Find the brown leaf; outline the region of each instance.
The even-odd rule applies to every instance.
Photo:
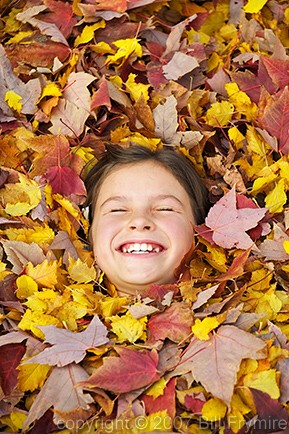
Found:
[[[84,420],[90,416],[89,405],[93,402],[93,398],[88,393],[84,394],[82,387],[77,384],[86,380],[88,375],[80,365],[72,364],[65,367],[59,368],[55,367],[34,401],[29,411],[28,416],[24,424],[24,429],[28,428],[33,422],[41,417],[49,408],[53,407],[55,412],[53,420],[56,424],[62,422],[62,418],[57,415],[57,412],[64,413],[72,413],[74,417]]]
[[[61,62],[64,62],[68,57],[71,51],[68,46],[57,42],[54,42],[43,37],[38,41],[31,41],[30,45],[18,44],[12,44],[9,46],[5,47],[5,51],[11,62],[14,67],[21,67],[26,71],[26,69],[21,65],[25,64],[36,67],[46,67],[51,68],[53,65],[56,56]]]
[[[30,261],[34,266],[40,264],[46,259],[42,249],[34,242],[30,244],[26,243],[22,241],[15,241],[3,240],[2,243],[4,249],[7,255],[8,259],[11,263],[13,265],[12,270],[15,274],[19,274]]]
[[[33,357],[25,361],[25,363],[35,363],[61,366],[65,366],[74,362],[79,363],[85,356],[86,350],[108,343],[106,327],[102,324],[97,315],[96,314],[88,326],[83,332],[76,333],[69,330],[58,328],[52,325],[50,326],[39,326],[45,335],[45,343],[51,344],[52,346]]]
[[[234,326],[226,325],[220,327],[216,333],[212,335],[210,339],[206,341],[202,341],[194,337],[188,347],[184,352],[179,365],[184,369],[181,364],[185,364],[186,369],[192,373],[196,381],[200,382],[206,389],[206,390],[225,402],[230,408],[230,404],[237,377],[237,373],[239,369],[241,361],[246,358],[259,359],[265,356],[262,352],[266,346],[262,340],[249,333],[243,331]]]

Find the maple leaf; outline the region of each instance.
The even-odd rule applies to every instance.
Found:
[[[194,337],[182,356],[179,366],[182,368],[182,364],[185,364],[186,369],[191,370],[196,381],[198,381],[211,393],[216,397],[223,400],[229,407],[237,377],[237,373],[239,369],[241,361],[246,358],[250,358],[257,359],[266,357],[262,352],[266,346],[262,340],[234,326],[225,325],[220,327],[216,333],[211,336],[209,340],[202,341]]]
[[[102,324],[97,315],[96,314],[85,331],[78,333],[71,332],[70,330],[61,329],[54,326],[39,326],[45,335],[45,342],[50,344],[53,346],[46,349],[37,355],[27,360],[25,363],[35,363],[61,366],[65,366],[73,362],[78,363],[85,357],[86,350],[102,345],[108,342],[106,327]]]
[[[124,347],[120,347],[116,349],[119,353],[119,357],[105,357],[103,366],[97,369],[86,382],[82,383],[82,385],[89,388],[98,387],[117,393],[125,393],[147,386],[151,384],[159,379],[157,368],[158,360],[158,354],[154,349],[150,352],[146,350],[139,351],[133,350]]]
[[[247,233],[247,231],[257,226],[258,223],[265,215],[268,209],[264,208],[255,209],[249,208],[245,208],[237,209],[236,196],[235,188],[233,188],[216,203],[210,210],[205,220],[205,224],[208,229],[207,232],[212,233],[212,240],[218,245],[225,248],[234,248],[247,249],[253,246],[253,241]],[[197,230],[199,234],[206,233],[206,229],[199,231],[197,226]]]
[[[77,195],[81,197],[86,195],[86,190],[83,182],[77,174],[69,167],[64,167],[54,166],[49,168],[45,174],[45,177],[51,186],[54,194],[58,193],[65,196],[70,196],[73,194]]]
[[[72,364],[65,367],[59,368],[55,367],[52,371],[49,377],[33,403],[29,411],[28,416],[24,424],[24,429],[28,428],[30,424],[41,417],[50,407],[54,407],[54,421],[56,424],[62,422],[61,413],[65,413],[69,416],[70,413],[71,420],[78,418],[84,420],[90,415],[89,406],[93,401],[93,398],[88,394],[84,394],[82,388],[78,384],[87,379],[88,375],[85,370],[78,365]],[[60,412],[60,417],[56,414]]]
[[[167,338],[174,342],[178,343],[186,339],[190,335],[191,331],[191,327],[193,323],[193,318],[191,310],[187,304],[183,302],[183,303],[180,302],[171,306],[162,313],[156,315],[149,319],[148,326],[148,330],[151,335],[151,339],[156,340],[164,340]]]

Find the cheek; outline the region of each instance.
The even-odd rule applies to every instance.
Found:
[[[96,225],[92,225],[92,231],[91,238],[94,252],[105,251],[111,243],[115,236],[119,232],[119,228],[116,222],[112,219],[105,219],[99,218]]]

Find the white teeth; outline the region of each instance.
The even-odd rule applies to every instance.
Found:
[[[154,247],[150,244],[144,243],[133,243],[135,244],[131,244],[127,247],[122,247],[122,252],[125,253],[132,253],[130,252],[141,253],[150,252],[159,253],[161,249],[159,248],[161,247],[152,248]]]

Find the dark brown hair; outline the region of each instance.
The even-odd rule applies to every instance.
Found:
[[[200,177],[189,160],[181,153],[173,149],[169,148],[153,151],[143,146],[137,145],[132,145],[127,148],[117,145],[107,145],[107,150],[89,172],[85,180],[87,191],[87,200],[85,205],[89,207],[89,219],[91,223],[93,219],[93,214],[99,190],[106,175],[115,168],[124,165],[150,161],[157,162],[172,173],[184,188],[190,197],[193,214],[197,224],[203,223],[209,208],[208,201],[208,192]]]

